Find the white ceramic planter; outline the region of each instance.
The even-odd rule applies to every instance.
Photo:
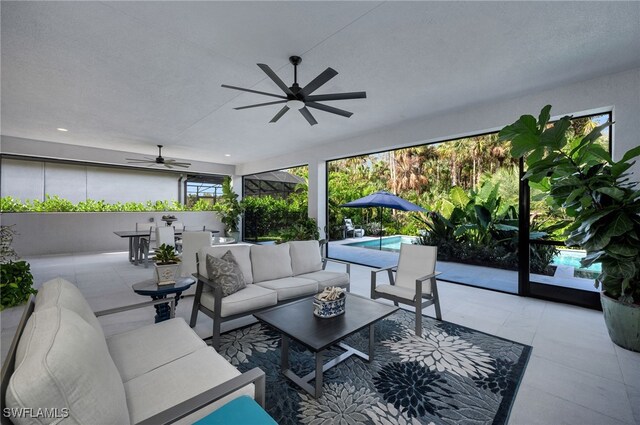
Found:
[[[158,285],[162,285],[175,284],[176,280],[179,275],[180,263],[164,264],[160,264],[154,263]]]

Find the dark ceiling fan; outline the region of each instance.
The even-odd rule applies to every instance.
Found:
[[[149,164],[154,165],[158,164],[170,169],[175,168],[173,167],[188,168],[192,163],[184,162],[180,162],[174,159],[169,159],[162,157],[161,152],[163,145],[157,145],[159,152],[158,157],[154,158],[144,157],[144,159],[138,159],[126,158],[127,162],[133,164]]]
[[[308,108],[317,109],[349,118],[353,113],[338,108],[318,103],[318,101],[326,101],[356,99],[366,98],[366,91],[313,95],[311,94],[338,74],[338,72],[329,67],[304,87],[302,88],[298,85],[297,78],[297,67],[302,61],[301,57],[297,56],[292,56],[288,59],[294,67],[294,84],[289,88],[275,73],[267,64],[257,64],[278,87],[283,91],[285,95],[276,94],[264,92],[233,86],[223,84],[222,87],[237,90],[274,97],[278,98],[282,100],[251,105],[235,108],[237,110],[280,104],[285,104],[270,122],[275,123],[290,109],[298,109],[310,125],[318,124]]]

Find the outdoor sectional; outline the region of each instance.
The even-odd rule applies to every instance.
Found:
[[[197,254],[198,283],[190,323],[191,327],[195,327],[198,312],[202,312],[213,319],[212,346],[218,350],[220,343],[220,327],[222,322],[253,314],[271,307],[313,295],[330,286],[339,286],[349,290],[350,280],[350,264],[321,257],[318,241],[293,241],[278,245],[250,245],[246,244],[224,245],[202,247]],[[221,284],[207,279],[206,266],[206,255],[222,257],[227,251],[231,251],[239,265],[245,279],[246,288],[223,298]],[[346,272],[336,272],[324,270],[328,260],[345,265]]]
[[[105,338],[97,317],[174,300],[158,300],[94,313],[78,289],[73,284],[59,278],[43,284],[35,300],[30,299],[2,370],[2,405],[12,409],[32,409],[31,414],[36,414],[38,408],[57,408],[56,415],[69,417],[64,423],[103,424],[135,424],[192,423],[240,396],[248,395],[264,407],[265,373],[257,368],[241,373],[212,348],[207,346],[181,317],[149,325]],[[11,420],[15,424],[48,423],[53,419],[42,421],[17,413]],[[2,416],[2,424],[9,423],[9,418]]]

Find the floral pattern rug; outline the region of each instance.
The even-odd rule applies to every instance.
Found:
[[[373,363],[354,356],[324,373],[323,395],[316,400],[280,374],[280,335],[265,325],[258,323],[223,334],[220,353],[243,372],[259,366],[266,374],[266,410],[279,424],[331,425],[376,424],[393,425],[418,424],[506,424],[508,417],[531,352],[531,347],[444,321],[438,321],[424,316],[423,321],[423,338],[416,337],[413,331],[415,314],[401,309],[375,325],[376,348]],[[300,377],[313,370],[314,355],[293,341],[290,345],[290,366]],[[345,339],[347,344],[366,353],[368,345],[368,329]],[[344,351],[336,347],[325,354],[325,361]]]

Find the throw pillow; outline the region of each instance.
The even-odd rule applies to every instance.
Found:
[[[207,254],[206,261],[207,272],[209,280],[219,283],[222,287],[222,292],[224,297],[232,294],[242,289],[246,286],[244,276],[232,252],[228,250],[224,255],[220,258]]]

